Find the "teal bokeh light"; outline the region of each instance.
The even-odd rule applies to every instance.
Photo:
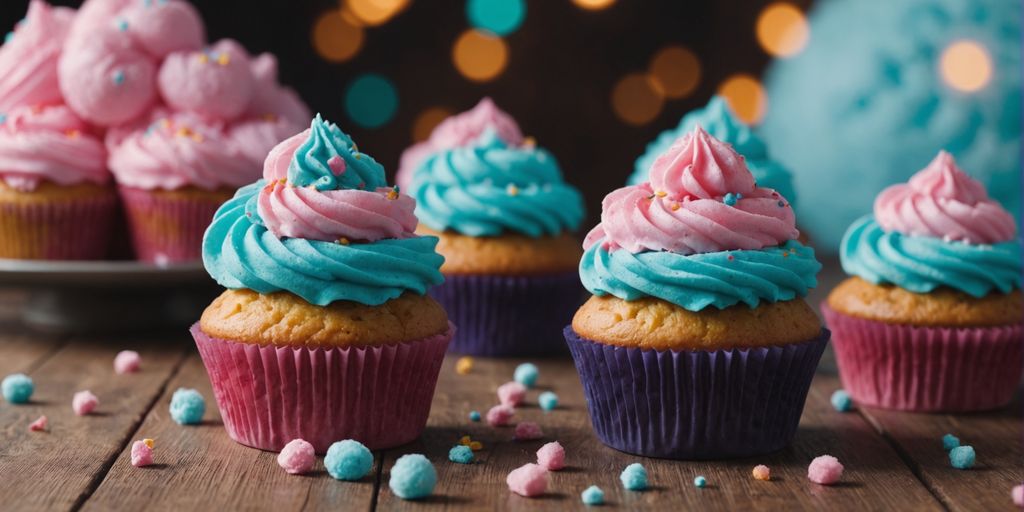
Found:
[[[346,112],[353,122],[364,128],[378,128],[388,123],[395,115],[398,105],[398,98],[397,91],[393,83],[387,78],[381,75],[372,73],[367,73],[358,76],[350,84],[345,94],[344,103]]]
[[[522,24],[526,15],[526,5],[525,0],[467,0],[466,9],[468,21],[473,27],[491,32],[499,36],[505,36],[517,30]]]

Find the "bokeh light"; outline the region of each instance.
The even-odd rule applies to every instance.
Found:
[[[397,110],[398,104],[398,97],[396,89],[392,82],[381,74],[367,73],[359,76],[352,81],[345,94],[344,100],[345,110],[354,123],[365,128],[375,128],[383,126],[392,119]]]
[[[323,59],[334,62],[343,62],[350,59],[358,53],[364,41],[364,31],[347,16],[342,14],[339,10],[332,10],[322,13],[315,23],[312,34],[312,40],[314,48]]]
[[[491,32],[500,36],[508,35],[518,29],[524,21],[526,14],[526,0],[467,0],[466,7],[466,14],[469,22],[473,27]]]
[[[763,87],[757,79],[747,74],[737,74],[729,77],[719,87],[718,94],[724,97],[738,117],[747,124],[757,124],[762,120],[767,110],[767,97]]]
[[[351,13],[358,22],[367,26],[375,26],[380,25],[388,21],[403,10],[408,4],[410,0],[342,0],[342,10]]]
[[[652,121],[662,110],[664,103],[664,98],[661,92],[649,75],[642,73],[633,73],[623,77],[613,88],[611,100],[614,112],[620,119],[629,124],[642,125]]]
[[[952,43],[942,52],[940,63],[940,70],[942,78],[950,87],[963,92],[975,92],[985,87],[990,81],[992,74],[992,60],[985,47],[975,41],[969,40],[960,40]]]
[[[611,6],[611,5],[615,3],[615,0],[572,0],[573,3],[579,7],[588,10],[601,10]]]
[[[690,94],[696,89],[701,77],[701,69],[698,57],[689,49],[678,46],[667,46],[657,52],[651,61],[649,71],[651,76],[666,98],[673,99],[683,98]]]
[[[508,57],[508,46],[501,38],[476,29],[469,29],[461,34],[454,45],[452,56],[455,67],[462,75],[471,80],[481,82],[489,81],[500,75],[507,65]]]
[[[432,107],[426,109],[419,114],[414,121],[412,129],[412,137],[414,142],[418,142],[426,140],[430,136],[433,129],[445,119],[453,115],[452,111],[444,107]]]
[[[768,54],[778,57],[788,57],[798,54],[806,45],[810,36],[810,30],[806,17],[802,11],[793,5],[785,2],[778,2],[769,5],[762,10],[758,17],[756,24],[756,33],[758,41],[762,47]]]

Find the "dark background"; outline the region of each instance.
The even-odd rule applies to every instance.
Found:
[[[312,27],[320,13],[340,5],[334,0],[194,0],[205,21],[210,42],[226,36],[240,41],[251,53],[271,52],[279,56],[281,81],[295,87],[314,112],[319,111],[350,133],[362,148],[394,172],[401,151],[412,142],[412,125],[419,112],[439,105],[457,112],[469,108],[487,94],[517,119],[524,132],[556,155],[568,181],[582,188],[587,201],[589,226],[597,220],[601,199],[609,190],[622,186],[646,144],[662,130],[674,126],[686,111],[703,105],[727,76],[740,72],[759,76],[770,59],[757,43],[754,28],[758,13],[771,0],[619,0],[605,10],[585,11],[568,0],[529,0],[524,24],[505,39],[509,46],[509,65],[496,80],[480,84],[464,79],[452,65],[451,48],[457,37],[469,26],[465,13],[465,0],[419,0],[384,25],[367,28],[363,47],[353,59],[339,64],[320,59],[311,42]],[[658,117],[643,126],[627,125],[613,114],[610,98],[613,86],[625,74],[645,71],[654,52],[670,44],[683,44],[699,56],[702,78],[696,90],[684,99],[668,100]],[[363,130],[346,118],[342,96],[351,79],[363,72],[377,72],[393,80],[400,98],[397,113],[385,126]],[[0,1],[0,29],[9,30],[27,11],[28,0]],[[56,0],[55,5],[79,6],[81,1]],[[792,3],[805,10],[812,0],[797,0]]]

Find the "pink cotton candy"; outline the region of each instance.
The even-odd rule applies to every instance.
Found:
[[[486,419],[488,424],[493,427],[503,426],[507,425],[515,413],[515,409],[513,407],[505,405],[496,405],[489,410],[486,415]]]
[[[500,386],[497,391],[498,398],[501,404],[513,407],[519,406],[525,398],[527,390],[525,386],[515,381],[510,381]]]
[[[518,441],[530,440],[534,440],[543,438],[543,433],[539,425],[534,422],[520,422],[516,424],[514,432],[514,439]]]
[[[544,493],[547,488],[547,479],[548,471],[543,467],[534,463],[529,463],[509,473],[506,480],[510,491],[525,497],[533,497]]]
[[[73,396],[72,405],[73,410],[77,415],[82,416],[89,414],[96,408],[99,402],[97,397],[90,391],[86,390],[78,392]]]
[[[564,449],[560,443],[556,441],[543,445],[537,452],[537,464],[551,471],[556,471],[565,467],[565,453]]]
[[[137,440],[132,444],[131,453],[131,464],[136,467],[140,467],[147,466],[153,463],[153,450],[151,445],[152,441],[147,444],[147,442],[143,440]]]
[[[114,360],[114,368],[116,373],[119,374],[133,373],[139,370],[141,360],[140,356],[136,351],[126,350],[118,353]]]
[[[837,483],[841,478],[844,468],[837,458],[829,455],[823,455],[814,459],[809,466],[808,471],[808,479],[816,483],[824,485],[831,485]]]
[[[48,424],[48,419],[44,414],[34,421],[29,425],[29,431],[46,431]]]
[[[1014,504],[1020,507],[1024,507],[1024,485],[1018,485],[1012,488],[1011,495]]]
[[[310,471],[313,467],[316,460],[314,447],[307,441],[300,439],[295,439],[286,444],[277,457],[278,464],[289,474],[304,474]]]

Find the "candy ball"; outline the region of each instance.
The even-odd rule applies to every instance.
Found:
[[[145,440],[137,440],[132,444],[130,456],[132,465],[136,467],[142,467],[147,466],[153,463],[153,442],[150,438]]]
[[[702,476],[698,476],[694,478],[694,486],[698,488],[703,488],[706,486],[707,482],[706,478]]]
[[[824,485],[831,485],[837,483],[840,479],[844,469],[843,465],[835,457],[828,455],[823,455],[814,459],[809,466],[808,471],[808,479],[816,483]]]
[[[565,467],[565,452],[563,447],[556,441],[543,445],[537,452],[537,464],[551,471],[556,471]]]
[[[399,458],[391,470],[389,484],[390,489],[398,496],[403,499],[412,500],[429,496],[437,483],[437,476],[435,468],[426,457],[420,454],[408,454]]]
[[[27,403],[34,391],[34,384],[31,378],[23,374],[13,374],[4,378],[0,386],[4,399],[11,403],[18,404]]]
[[[942,439],[943,447],[947,452],[955,448],[960,446],[960,439],[952,434],[945,434]]]
[[[76,415],[83,416],[89,414],[97,407],[99,402],[97,397],[90,391],[85,390],[76,393],[73,397],[72,404],[72,408]]]
[[[451,462],[462,464],[470,464],[474,459],[473,451],[469,445],[457,445],[450,449],[448,457]]]
[[[486,419],[488,424],[493,427],[504,426],[508,424],[515,412],[514,408],[506,405],[496,405],[489,410],[486,415]]]
[[[311,443],[301,439],[295,439],[286,444],[278,455],[277,460],[278,464],[289,474],[303,474],[311,471],[316,461],[315,450]]]
[[[188,425],[199,424],[202,420],[203,415],[205,411],[205,402],[203,397],[196,389],[179,388],[173,394],[169,409],[172,419],[177,423],[181,425]]]
[[[853,409],[853,403],[849,394],[845,390],[841,389],[834,392],[831,396],[830,401],[835,410],[841,412],[847,412]]]
[[[498,388],[497,393],[500,404],[515,407],[521,404],[525,398],[527,390],[525,386],[518,382],[513,381],[503,384]]]
[[[139,353],[135,351],[125,350],[118,353],[115,357],[113,364],[114,365],[115,373],[120,374],[133,373],[139,370],[141,361]]]
[[[531,388],[535,385],[539,375],[539,370],[537,366],[531,363],[525,363],[518,365],[514,372],[514,380],[527,387],[527,388]]]
[[[510,472],[506,480],[509,490],[522,496],[529,497],[537,496],[543,494],[547,488],[547,479],[548,471],[544,468],[537,464],[529,463]]]
[[[552,410],[557,407],[558,403],[558,396],[554,393],[549,391],[545,391],[539,395],[538,400],[540,406],[542,410],[548,411]]]
[[[633,463],[625,468],[620,475],[620,479],[625,489],[637,491],[644,490],[648,487],[648,477],[646,469],[639,463]]]
[[[351,439],[333,443],[328,449],[324,459],[325,468],[332,477],[339,480],[354,481],[361,479],[371,471],[373,463],[373,456],[370,450],[360,442]]]
[[[1019,507],[1024,507],[1024,485],[1017,485],[1011,489],[1011,496],[1013,503]]]
[[[514,432],[514,440],[520,441],[541,439],[543,437],[543,433],[539,425],[533,422],[520,422],[516,424]]]
[[[586,505],[600,505],[604,503],[604,492],[594,484],[586,489],[581,494],[581,500]]]
[[[765,465],[758,465],[753,468],[752,473],[753,477],[757,480],[766,481],[770,480],[770,468]]]
[[[481,421],[481,415],[478,411],[472,410],[474,411],[470,411],[469,416],[470,421],[474,422],[478,422]]]
[[[950,450],[949,455],[950,464],[955,468],[960,469],[970,469],[974,465],[976,456],[975,451],[972,446],[959,446]]]

